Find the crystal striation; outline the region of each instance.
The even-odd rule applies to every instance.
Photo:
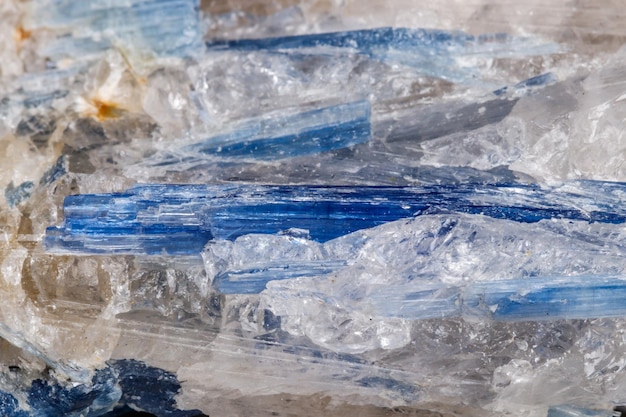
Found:
[[[370,105],[368,101],[361,101],[316,109],[292,115],[287,114],[273,115],[260,120],[247,122],[231,133],[215,136],[198,143],[184,147],[180,152],[183,155],[191,155],[204,154],[227,158],[257,158],[263,160],[272,160],[325,152],[367,142],[370,138]]]
[[[252,294],[259,293],[265,289],[268,282],[272,281],[316,276],[329,274],[337,269],[346,265],[344,261],[338,260],[330,261],[322,261],[287,265],[283,264],[271,265],[265,265],[261,267],[239,270],[228,270],[221,273],[214,278],[214,285],[222,294]]]
[[[616,413],[606,410],[599,410],[585,409],[585,408],[567,405],[558,406],[550,407],[547,414],[547,417],[619,417],[621,413]]]
[[[83,195],[67,196],[64,205],[64,224],[46,229],[45,247],[52,252],[86,253],[197,254],[210,239],[232,239],[251,233],[273,234],[294,229],[306,230],[313,241],[324,242],[355,231],[418,215],[451,212],[478,214],[521,222],[536,222],[543,219],[559,218],[606,223],[626,223],[626,212],[611,203],[626,190],[622,183],[578,182],[569,187],[542,189],[534,185],[513,184],[503,185],[466,184],[457,186],[397,187],[285,186],[229,185],[138,185],[121,194]],[[603,190],[607,195],[597,199],[590,198],[595,190]]]
[[[577,319],[626,316],[626,309],[621,301],[626,295],[626,279],[622,277],[592,276],[578,276],[556,277],[547,276],[473,283],[463,288],[439,284],[414,282],[408,284],[383,288],[372,294],[373,311],[379,315],[412,319],[423,319],[461,316],[470,319],[505,321]]]

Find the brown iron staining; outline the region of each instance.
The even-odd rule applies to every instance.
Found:
[[[33,33],[32,31],[25,29],[21,24],[16,27],[13,36],[16,50],[19,54],[22,48],[24,43],[32,37]]]
[[[92,107],[88,110],[86,115],[94,118],[101,121],[118,118],[122,116],[125,110],[119,107],[116,103],[104,101],[99,99],[94,98],[87,101]]]
[[[27,30],[22,26],[21,25],[16,28],[14,35],[14,38],[15,42],[19,44],[20,43],[28,39],[32,36],[32,31]]]

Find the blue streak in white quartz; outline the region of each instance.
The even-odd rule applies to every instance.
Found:
[[[12,109],[23,107],[30,109],[41,107],[50,107],[55,100],[64,98],[70,94],[68,86],[78,74],[85,70],[84,66],[76,65],[66,69],[50,69],[34,73],[28,73],[18,78],[14,83],[15,89],[0,101],[0,116],[8,117]]]
[[[255,294],[259,293],[265,289],[268,282],[271,281],[323,275],[330,273],[341,267],[347,265],[343,260],[330,261],[306,262],[300,264],[278,265],[264,265],[263,267],[240,270],[232,270],[226,271],[216,276],[213,284],[222,294]]]
[[[615,413],[611,411],[607,410],[595,410],[579,407],[567,405],[561,405],[555,406],[549,408],[547,415],[547,417],[615,417],[619,415],[619,413]]]
[[[579,319],[605,317],[626,317],[626,279],[622,277],[587,276],[566,276],[564,277],[544,277],[513,280],[493,281],[475,284],[465,290],[464,314],[468,316],[490,317],[495,320],[504,321]]]
[[[459,31],[450,31],[426,29],[415,29],[385,27],[371,29],[278,37],[254,39],[226,40],[209,41],[206,46],[210,50],[240,50],[245,51],[274,50],[278,51],[283,50],[324,47],[347,48],[358,50],[367,53],[372,53],[379,48],[402,47],[423,47],[431,49],[442,49],[452,45],[461,45],[476,40],[475,37]],[[506,34],[501,36],[506,39]]]
[[[473,184],[414,187],[290,186],[236,185],[138,185],[123,193],[67,196],[64,203],[65,223],[48,229],[43,243],[50,252],[197,255],[211,238],[231,240],[250,233],[275,234],[291,229],[308,230],[311,240],[323,242],[357,231],[400,219],[426,214],[448,213],[453,212],[480,215],[526,223],[555,218],[619,224],[626,223],[626,213],[621,196],[626,195],[626,184],[585,181],[580,181],[552,189],[540,189],[537,185],[515,184],[493,185]]]
[[[269,160],[319,153],[348,147],[369,141],[371,134],[370,118],[371,114],[369,101],[359,101],[351,103],[335,105],[294,114],[283,115],[266,119],[259,119],[248,122],[239,127],[233,132],[213,137],[202,142],[185,147],[181,153],[193,155],[199,153],[229,158],[251,158]]]
[[[535,321],[565,319],[582,319],[626,316],[626,277],[594,276],[572,276],[552,277],[548,276],[503,280],[494,280],[470,284],[458,287],[441,284],[414,282],[382,288],[370,295],[371,310],[380,316],[410,319],[423,319],[449,317],[462,317],[476,319],[489,319],[497,321]]]
[[[483,53],[487,53],[493,57],[498,56],[504,51],[506,56],[512,56],[512,52],[530,55],[541,53],[552,53],[556,51],[553,45],[536,45],[523,39],[516,39],[504,34],[491,34],[479,36],[473,36],[460,31],[384,27],[371,29],[255,39],[225,40],[214,40],[207,43],[207,51],[237,51],[248,52],[253,51],[291,54],[290,56],[359,54],[379,61],[410,66],[427,75],[459,82],[469,82],[476,73],[472,67],[459,62],[457,58]]]
[[[500,96],[506,93],[515,93],[519,91],[526,91],[531,88],[540,87],[556,82],[557,78],[553,73],[546,73],[527,79],[518,83],[511,87],[504,87],[497,90],[493,92],[496,96]]]

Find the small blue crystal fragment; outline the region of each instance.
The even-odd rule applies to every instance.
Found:
[[[46,171],[40,179],[39,185],[47,185],[51,184],[62,176],[68,172],[66,167],[67,163],[67,155],[61,155],[57,160],[53,166]]]
[[[412,401],[416,401],[419,397],[421,391],[419,387],[408,383],[390,378],[382,377],[372,376],[370,377],[365,377],[357,381],[358,384],[364,387],[371,387],[397,394],[401,399],[408,402]]]
[[[358,101],[358,102],[336,105],[294,114],[256,120],[246,123],[233,132],[213,137],[197,144],[191,145],[183,149],[183,153],[195,154],[200,153],[215,155],[228,158],[251,158],[269,160],[319,153],[351,146],[367,142],[370,138],[370,105],[368,101]]]
[[[15,207],[23,201],[30,197],[31,194],[35,187],[34,183],[31,181],[26,181],[16,187],[12,182],[6,187],[4,195],[9,207]]]
[[[551,73],[545,73],[525,80],[516,84],[512,87],[504,87],[494,91],[495,96],[499,96],[508,92],[513,92],[530,88],[539,87],[547,85],[556,81],[556,76]]]
[[[30,92],[26,98],[24,99],[23,103],[26,108],[32,108],[42,106],[48,104],[57,99],[63,98],[69,94],[69,92],[65,90],[56,90],[49,92]]]

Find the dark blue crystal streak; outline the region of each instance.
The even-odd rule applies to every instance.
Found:
[[[440,30],[384,27],[371,29],[255,39],[225,40],[216,40],[206,43],[207,50],[211,52],[229,51],[270,53],[288,55],[296,59],[311,55],[324,56],[329,55],[335,58],[358,55],[382,62],[402,65],[416,69],[430,76],[464,82],[469,82],[477,75],[472,67],[460,65],[455,58],[466,54],[473,55],[481,48],[485,47],[493,56],[494,46],[507,44],[513,39],[505,34],[497,34],[474,36],[458,31],[446,31]]]
[[[439,30],[398,28],[384,27],[372,29],[314,34],[310,34],[280,37],[253,39],[229,40],[217,40],[208,42],[206,47],[210,50],[239,50],[243,51],[274,50],[282,50],[325,47],[348,48],[368,53],[378,48],[437,47],[446,47],[453,44],[460,45],[480,39],[462,32],[454,32]]]
[[[299,186],[216,185],[140,185],[118,194],[67,196],[64,206],[65,221],[62,225],[48,228],[45,240],[45,247],[51,251],[86,253],[118,253],[192,255],[199,253],[210,239],[233,239],[251,233],[274,234],[295,228],[308,230],[312,240],[324,242],[355,231],[422,214],[457,212],[482,215],[521,222],[536,222],[543,219],[560,218],[607,223],[626,223],[626,213],[620,197],[626,190],[626,185],[621,183],[577,182],[566,188],[547,190],[532,185],[514,184],[498,185],[468,184],[453,186],[395,187]]]

